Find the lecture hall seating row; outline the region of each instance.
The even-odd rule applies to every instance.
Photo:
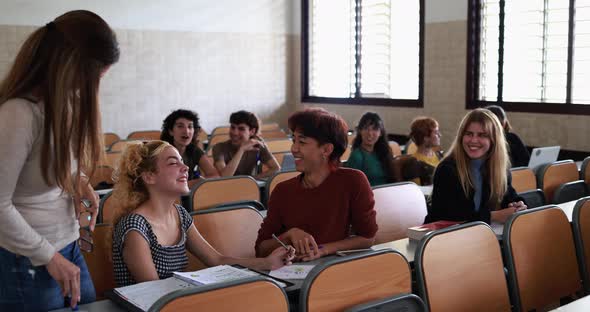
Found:
[[[590,198],[582,198],[574,208],[573,231],[563,211],[552,205],[516,213],[506,224],[502,250],[494,233],[487,224],[479,222],[467,223],[431,233],[419,242],[414,260],[418,297],[404,303],[405,308],[412,307],[412,311],[478,311],[519,311],[540,310],[558,306],[561,298],[581,296],[590,292],[588,273],[590,266]],[[317,265],[302,284],[298,300],[290,303],[297,305],[299,311],[357,311],[380,304],[401,304],[394,299],[406,297],[412,292],[412,279],[410,265],[400,253],[392,250],[383,250],[344,257],[326,258]],[[236,206],[201,210],[192,214],[204,237],[217,249],[226,254],[237,257],[251,257],[253,253],[253,243],[256,238],[257,227],[246,225],[259,223],[263,218],[254,207]],[[165,311],[165,306],[174,307],[174,311],[181,311],[198,303],[213,308],[228,308],[228,302],[237,303],[248,302],[256,305],[261,292],[256,291],[242,297],[247,288],[232,288],[240,283],[191,290],[158,300],[158,307]],[[114,285],[107,241],[102,235],[108,235],[111,225],[98,225],[95,234],[95,251],[85,256],[99,296]],[[269,306],[256,306],[256,311],[288,311],[289,303],[283,290],[270,281],[264,296],[277,296]],[[188,270],[199,269],[192,260]],[[508,280],[504,274],[504,266],[508,269]]]

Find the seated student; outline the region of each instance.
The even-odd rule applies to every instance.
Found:
[[[434,119],[430,117],[417,117],[412,122],[410,126],[411,130],[409,136],[416,145],[418,149],[411,155],[419,161],[420,175],[421,177],[414,180],[415,183],[421,185],[427,185],[432,184],[432,179],[434,172],[434,170],[439,163],[442,157],[442,153],[436,152],[432,148],[440,146],[440,140],[441,136],[439,130],[438,122]]]
[[[190,180],[195,179],[200,177],[201,173],[208,178],[212,178],[219,177],[219,173],[207,157],[203,157],[205,153],[197,145],[197,135],[200,130],[199,119],[197,114],[189,110],[178,109],[174,111],[165,118],[162,125],[162,130],[160,139],[167,142],[175,147],[179,152],[182,157],[184,164],[189,167],[188,174]]]
[[[276,248],[266,258],[244,259],[233,258],[221,255],[201,236],[195,225],[191,216],[180,206],[174,203],[179,196],[187,192],[188,167],[184,165],[178,151],[165,141],[152,141],[141,144],[129,145],[121,158],[118,177],[113,193],[121,205],[115,216],[113,238],[113,257],[116,285],[123,286],[146,281],[168,278],[175,271],[183,271],[188,263],[186,249],[208,266],[224,264],[237,264],[261,270],[277,269],[290,262],[294,255],[294,249]]]
[[[362,116],[356,129],[357,133],[352,145],[352,151],[346,163],[346,167],[357,169],[363,171],[367,177],[371,186],[379,185],[393,182],[392,173],[393,173],[392,166],[393,155],[387,141],[387,136],[382,119],[378,114],[371,112],[367,112]]]
[[[245,111],[239,111],[231,114],[230,119],[230,140],[216,144],[213,148],[214,165],[222,176],[246,175],[250,175],[257,179],[269,177],[280,170],[280,166],[274,156],[269,152],[259,134],[259,120],[255,114]],[[264,164],[270,169],[262,173],[260,164]]]
[[[339,250],[367,248],[373,244],[377,228],[373,193],[365,175],[357,170],[339,167],[341,157],[347,145],[347,125],[341,117],[318,108],[313,108],[294,113],[287,122],[294,136],[291,151],[295,158],[296,170],[303,173],[296,177],[278,184],[270,197],[268,213],[261,226],[256,243],[256,252],[258,256],[266,256],[279,246],[278,242],[271,238],[272,233],[278,235],[281,240],[295,247],[298,260],[307,261],[332,254]]]
[[[508,142],[509,148],[508,153],[509,151],[510,160],[513,167],[528,166],[530,159],[530,154],[527,149],[524,143],[519,136],[512,132],[510,132],[512,128],[508,120],[505,112],[503,108],[499,106],[495,105],[491,105],[484,108],[489,110],[497,116],[504,129],[504,133],[506,141]]]
[[[438,166],[435,172],[431,206],[426,217],[425,223],[441,220],[498,222],[503,223],[514,213],[527,208],[524,202],[517,195],[511,184],[508,155],[506,149],[506,144],[501,126],[497,118],[488,109],[475,109],[467,114],[462,121],[450,152]]]

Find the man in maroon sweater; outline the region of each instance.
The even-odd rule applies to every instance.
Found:
[[[269,201],[267,216],[261,226],[256,244],[256,256],[266,256],[280,244],[272,238],[272,234],[278,235],[281,240],[296,247],[298,258],[306,262],[340,250],[366,248],[370,247],[373,243],[377,228],[373,194],[366,176],[361,171],[338,167],[339,159],[347,145],[347,126],[341,117],[321,109],[308,109],[296,113],[289,118],[289,127],[295,136],[291,150],[295,158],[296,169],[303,173],[299,176],[281,183],[275,188]]]

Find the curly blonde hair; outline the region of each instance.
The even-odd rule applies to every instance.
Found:
[[[118,204],[117,210],[114,214],[113,224],[117,224],[120,219],[130,213],[143,203],[147,201],[150,195],[142,177],[142,173],[149,172],[153,173],[157,172],[157,159],[159,154],[167,147],[173,147],[168,142],[157,140],[139,143],[133,143],[128,145],[120,158],[118,166],[114,174],[115,185],[113,191],[113,195]]]

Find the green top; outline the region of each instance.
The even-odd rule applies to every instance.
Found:
[[[365,151],[361,148],[355,148],[351,153],[346,163],[346,167],[357,169],[365,173],[371,186],[375,186],[387,183],[387,176],[381,163],[377,156],[377,154],[373,152],[371,153]]]

